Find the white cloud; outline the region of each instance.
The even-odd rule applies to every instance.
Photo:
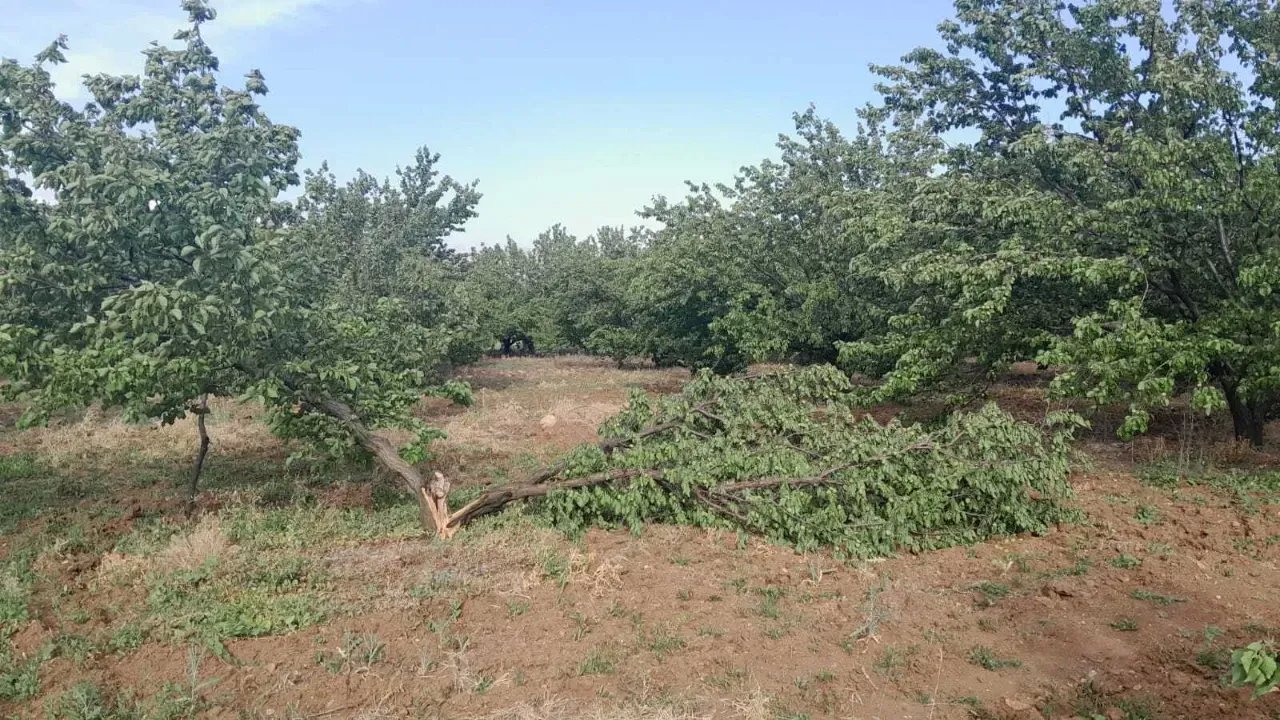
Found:
[[[0,54],[26,62],[61,33],[68,36],[70,47],[66,54],[68,62],[51,70],[59,95],[69,101],[81,101],[88,97],[80,78],[86,74],[138,74],[142,68],[142,51],[150,42],[171,43],[174,32],[186,26],[186,19],[178,0],[54,0],[33,11],[28,0],[0,0],[0,16],[6,19],[0,26]],[[215,50],[224,61],[233,60],[252,46],[257,33],[310,12],[362,0],[214,0],[212,4],[219,16],[209,27],[208,37]]]

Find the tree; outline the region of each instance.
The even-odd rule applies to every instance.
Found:
[[[472,362],[483,350],[477,316],[461,295],[460,288],[465,269],[461,258],[444,242],[449,235],[462,229],[465,222],[476,215],[475,208],[481,197],[474,182],[465,185],[448,176],[440,177],[435,167],[440,157],[422,148],[416,153],[414,165],[397,170],[398,185],[360,171],[345,185],[339,185],[326,165],[305,174],[305,189],[298,201],[298,242],[305,245],[327,277],[324,285],[334,293],[333,301],[362,308],[386,298],[397,298],[416,325],[431,327],[446,344],[441,358],[451,365]]]
[[[268,90],[260,73],[250,72],[241,91],[219,86],[217,60],[200,33],[215,14],[202,0],[184,0],[191,26],[175,34],[181,48],[149,47],[142,76],[91,76],[85,81],[93,99],[80,110],[56,99],[46,66],[64,61],[65,37],[41,53],[32,67],[8,59],[0,63],[0,322],[0,373],[9,380],[4,392],[31,401],[25,422],[40,421],[52,409],[98,401],[134,417],[172,422],[193,412],[203,416],[209,396],[257,397],[266,405],[277,432],[311,439],[333,453],[365,450],[399,474],[422,507],[424,524],[431,527],[433,487],[370,427],[411,426],[419,432],[408,456],[421,457],[434,432],[412,419],[408,409],[428,390],[465,398],[465,387],[434,385],[430,370],[439,365],[442,342],[434,328],[422,324],[402,297],[378,296],[357,304],[342,303],[324,252],[313,252],[291,209],[277,200],[278,193],[297,181],[297,129],[272,123],[256,102]],[[203,435],[191,481],[193,494],[208,443]]]
[[[1275,231],[1280,205],[1276,98],[1280,89],[1280,10],[1251,0],[1176,1],[1170,13],[1158,0],[1095,0],[1071,4],[1041,0],[959,0],[956,19],[939,26],[946,48],[914,50],[899,66],[883,68],[884,112],[905,125],[957,141],[910,210],[900,246],[884,266],[885,278],[919,301],[895,317],[883,337],[846,350],[853,361],[879,349],[894,358],[888,385],[909,391],[940,374],[967,347],[991,368],[1026,352],[1062,369],[1053,386],[1060,393],[1084,396],[1098,403],[1129,402],[1125,434],[1144,431],[1151,409],[1186,391],[1198,410],[1229,409],[1237,436],[1257,444],[1280,391],[1276,328],[1280,305],[1273,291],[1280,279]]]
[[[662,223],[637,284],[639,314],[652,350],[685,365],[714,367],[721,371],[740,369],[746,362],[763,360],[830,361],[836,357],[836,344],[856,340],[882,325],[889,306],[879,268],[860,261],[896,229],[897,206],[889,196],[901,185],[927,173],[936,157],[931,138],[887,132],[871,117],[849,138],[811,109],[795,116],[795,135],[779,137],[780,158],[742,168],[732,185],[695,185],[687,198],[674,204],[660,197],[644,214]]]

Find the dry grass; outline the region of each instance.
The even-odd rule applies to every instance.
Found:
[[[109,579],[141,576],[151,572],[170,572],[178,570],[195,570],[214,558],[228,558],[236,552],[237,547],[231,543],[223,529],[219,515],[211,514],[203,517],[189,533],[175,534],[164,549],[152,555],[129,555],[113,552],[104,554],[98,566],[99,579]]]
[[[137,460],[159,461],[193,456],[198,442],[194,417],[189,417],[168,425],[153,423],[128,423],[116,413],[105,413],[95,405],[82,412],[15,435],[13,440],[18,450],[39,455],[47,465],[57,468],[72,468],[94,459],[124,456]],[[216,452],[231,454],[261,454],[277,450],[282,446],[263,423],[255,420],[264,413],[260,405],[227,399],[211,400],[212,412],[208,419],[208,427]]]

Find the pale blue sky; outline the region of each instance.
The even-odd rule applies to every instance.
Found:
[[[253,67],[261,68],[272,91],[264,103],[273,119],[300,127],[304,166],[312,167],[326,159],[341,178],[361,167],[379,176],[389,174],[422,144],[443,155],[442,170],[463,180],[480,179],[480,215],[453,244],[461,248],[514,236],[523,242],[557,221],[584,235],[601,224],[636,224],[634,212],[656,194],[681,195],[684,181],[728,181],[738,167],[772,154],[776,134],[790,130],[790,114],[814,103],[820,113],[851,127],[855,109],[874,97],[868,63],[891,63],[916,45],[936,43],[935,25],[950,14],[949,0],[778,2],[651,1],[647,2],[360,0],[213,0],[221,16],[205,33],[223,62],[227,82]],[[59,32],[70,36],[72,64],[57,74],[64,94],[75,96],[74,78],[87,71],[138,72],[141,50],[150,40],[167,40],[184,20],[177,0],[0,0],[0,55],[27,60]]]

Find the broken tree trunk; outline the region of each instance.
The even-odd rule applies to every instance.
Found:
[[[431,480],[425,480],[418,470],[402,458],[396,448],[386,439],[370,431],[349,406],[340,401],[328,398],[318,398],[310,401],[311,405],[342,423],[352,434],[360,445],[371,454],[380,465],[398,477],[419,505],[419,518],[424,530],[435,533],[444,538],[450,537],[457,530],[448,526],[449,515],[446,500],[449,489],[449,481],[440,473],[436,472]]]

